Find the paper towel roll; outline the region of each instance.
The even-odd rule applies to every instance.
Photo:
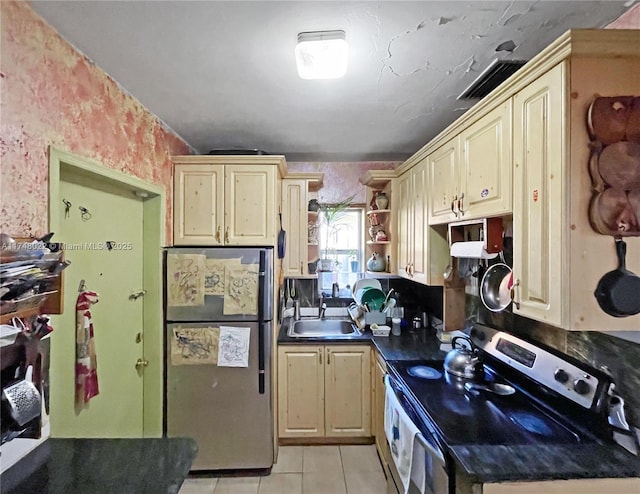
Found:
[[[451,256],[455,257],[464,258],[487,259],[492,259],[497,257],[498,253],[489,253],[485,250],[483,241],[467,241],[465,242],[456,242],[451,245]]]

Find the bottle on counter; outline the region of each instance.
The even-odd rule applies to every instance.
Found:
[[[391,331],[392,335],[396,336],[400,336],[401,332],[401,318],[397,317],[393,317],[395,318],[392,318],[392,327]]]

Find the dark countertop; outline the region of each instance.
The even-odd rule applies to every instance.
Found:
[[[99,439],[65,439],[49,438],[16,464],[3,473],[1,479],[1,492],[8,494],[44,493],[51,494],[152,494],[177,493],[189,471],[197,450],[196,442],[189,438]]]
[[[623,478],[640,476],[640,459],[628,453],[616,444],[601,444],[585,443],[566,445],[516,445],[512,446],[494,445],[479,446],[473,445],[449,446],[449,452],[456,463],[456,467],[463,476],[472,482],[483,483],[518,481],[595,478]],[[397,360],[444,360],[446,352],[442,350],[433,330],[421,330],[414,332],[403,330],[401,336],[373,337],[368,330],[361,335],[348,338],[293,338],[286,336],[289,321],[284,319],[277,342],[284,344],[335,343],[360,343],[371,341],[383,358],[388,361]]]
[[[414,332],[403,329],[400,336],[389,335],[388,337],[374,337],[369,329],[358,335],[332,338],[322,337],[308,337],[300,338],[287,336],[287,330],[293,318],[285,318],[281,325],[278,336],[278,344],[308,344],[365,343],[372,342],[385,360],[443,360],[446,353],[439,349],[440,343],[436,338],[433,330],[427,329]]]
[[[371,337],[372,341],[379,352],[385,360],[444,360],[446,352],[440,350],[440,343],[437,339],[433,330],[429,329],[424,329],[411,332],[403,329],[400,336],[389,335],[388,337]]]
[[[449,450],[457,463],[472,482],[484,483],[514,481],[539,481],[565,479],[640,477],[640,459],[628,453],[622,448],[616,445],[585,443],[584,444],[550,445],[525,445],[515,446],[497,445],[477,446],[471,445],[450,447]]]

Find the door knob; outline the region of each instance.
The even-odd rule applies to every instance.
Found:
[[[143,290],[133,293],[129,296],[129,300],[134,300],[134,301],[141,297],[143,297],[147,292],[144,288]]]
[[[148,366],[150,362],[145,359],[139,358],[136,362],[135,366],[137,370],[140,370]]]

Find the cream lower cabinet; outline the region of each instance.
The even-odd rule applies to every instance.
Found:
[[[373,433],[378,454],[382,461],[384,469],[391,460],[390,449],[385,435],[384,426],[385,398],[386,394],[384,380],[387,372],[385,360],[375,351],[375,355],[372,359],[372,389],[373,393],[372,408],[372,419]]]
[[[205,245],[209,246],[236,245],[273,245],[276,237],[276,183],[279,165],[284,164],[284,156],[219,157],[213,156],[174,156],[174,166],[174,245]]]
[[[370,347],[366,345],[292,345],[278,347],[278,426],[280,438],[318,437],[371,437],[371,401]]]
[[[595,478],[591,479],[581,479],[546,481],[520,482],[511,482],[496,484],[485,484],[479,489],[473,490],[474,494],[537,494],[541,493],[552,494],[600,494],[604,493],[611,494],[628,494],[640,492],[640,479],[636,478],[616,478],[602,479]]]

